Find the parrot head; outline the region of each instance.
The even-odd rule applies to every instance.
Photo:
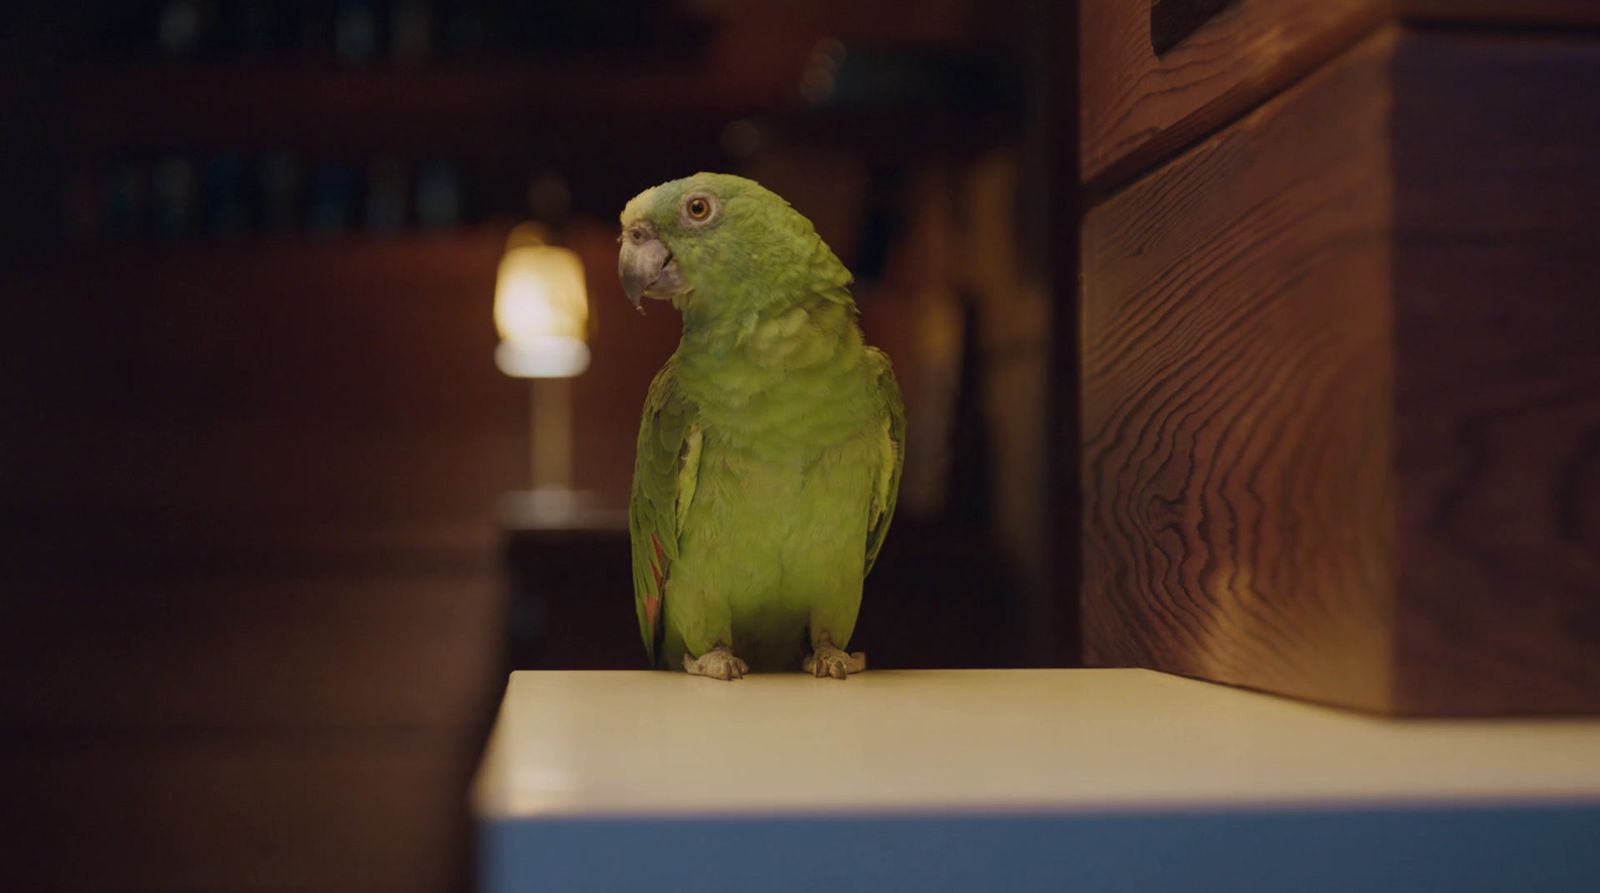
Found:
[[[621,215],[619,273],[626,297],[638,308],[645,297],[670,301],[681,310],[693,305],[712,313],[724,306],[790,301],[804,294],[842,290],[852,281],[849,273],[817,235],[811,223],[783,199],[752,180],[728,174],[700,173],[649,188],[628,202]]]

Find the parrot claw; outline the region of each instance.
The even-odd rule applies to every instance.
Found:
[[[703,676],[725,680],[732,680],[741,678],[749,672],[749,666],[745,661],[737,657],[725,646],[718,646],[696,658],[685,655],[683,659],[684,669],[688,674]]]
[[[866,669],[866,658],[863,652],[846,653],[825,640],[816,646],[814,652],[806,657],[803,664],[803,670],[819,678],[831,677],[844,680],[848,675],[861,672]]]

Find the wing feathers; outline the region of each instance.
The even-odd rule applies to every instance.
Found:
[[[880,459],[874,496],[871,502],[864,573],[870,573],[884,542],[897,503],[904,458],[906,423],[902,398],[888,357],[877,348],[867,348],[869,367],[876,371],[884,434],[881,442]]]
[[[692,406],[676,388],[676,360],[669,360],[651,385],[641,423],[629,514],[636,609],[648,658],[655,666],[662,637],[662,613],[670,582],[672,563],[677,560],[680,533],[697,481],[701,438]]]

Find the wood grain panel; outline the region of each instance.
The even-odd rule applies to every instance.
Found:
[[[1418,32],[1400,43],[1393,57],[1395,221],[1394,281],[1397,354],[1397,473],[1402,484],[1398,518],[1403,547],[1399,615],[1400,709],[1410,712],[1600,712],[1600,124],[1600,40]]]
[[[1095,190],[1106,189],[1213,131],[1336,54],[1380,20],[1384,2],[1370,0],[1240,0],[1218,13],[1167,53],[1158,56],[1152,44],[1150,0],[1085,0],[1080,6],[1081,174]]]
[[[1254,113],[1090,212],[1084,238],[1086,653],[1090,662],[1150,666],[1307,697],[1408,715],[1600,712],[1600,270],[1600,106],[1600,41],[1530,31],[1515,35],[1388,28]]]
[[[1084,229],[1083,364],[1084,619],[1085,658],[1091,664],[1145,666],[1328,701],[1378,707],[1389,701],[1392,591],[1391,542],[1382,520],[1390,512],[1386,255],[1385,38],[1373,41],[1088,214]]]

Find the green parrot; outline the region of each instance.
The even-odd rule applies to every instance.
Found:
[[[619,273],[625,293],[637,308],[644,297],[669,301],[682,315],[681,342],[648,389],[639,436],[629,512],[635,603],[647,655],[653,665],[726,680],[755,671],[794,669],[840,679],[866,668],[865,654],[846,652],[857,618],[865,578],[879,553],[896,506],[906,427],[902,401],[887,355],[864,344],[849,286],[853,278],[804,217],[755,181],[724,174],[701,173],[650,188],[629,201],[621,215]]]

